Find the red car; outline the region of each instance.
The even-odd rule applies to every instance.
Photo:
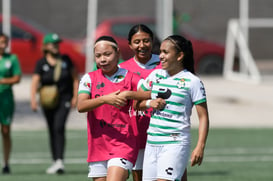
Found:
[[[33,23],[26,23],[27,21],[19,19],[18,17],[12,16],[11,21],[11,37],[12,35],[11,44],[11,52],[17,55],[20,62],[21,68],[23,73],[28,74],[33,73],[36,63],[36,61],[42,57],[42,52],[41,47],[44,35],[51,32],[46,31],[42,30],[37,26]],[[79,41],[74,41],[62,38],[64,39],[60,45],[60,51],[64,54],[68,54],[72,60],[78,71],[81,73],[85,72],[85,57],[83,43]],[[0,20],[1,24],[0,28],[2,29],[2,17],[0,14]]]
[[[195,69],[199,74],[218,74],[222,73],[223,67],[223,63],[225,50],[224,46],[202,39],[193,37],[195,36],[182,32],[181,31],[181,35],[191,40],[193,47],[194,51]],[[155,33],[155,23],[154,19],[149,18],[145,17],[121,17],[117,18],[113,18],[105,20],[97,26],[96,33],[96,38],[103,35],[108,35],[114,37],[118,43],[121,50],[122,59],[126,60],[133,56],[133,52],[131,50],[128,45],[128,39],[127,39],[130,28],[136,24],[144,24],[150,27]]]

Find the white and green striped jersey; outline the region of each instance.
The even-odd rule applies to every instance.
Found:
[[[151,118],[149,127],[147,131],[148,135],[147,142],[151,144],[162,144],[181,143],[190,144],[190,118],[192,111],[192,106],[198,104],[206,102],[206,95],[203,83],[201,81],[197,76],[186,70],[181,71],[175,75],[171,76],[164,70],[160,69],[156,69],[149,75],[141,85],[142,89],[146,91],[150,90],[152,91],[151,95],[152,99],[161,98],[165,99],[166,105],[163,110],[154,110]]]

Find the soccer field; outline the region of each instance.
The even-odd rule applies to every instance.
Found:
[[[272,141],[273,129],[217,129],[215,128],[210,130],[203,165],[192,167],[188,166],[188,180],[191,181],[253,181],[273,181],[273,143]],[[64,181],[87,180],[87,173],[88,171],[86,161],[87,148],[86,143],[86,130],[67,130],[66,159],[65,158],[66,167],[66,173],[63,175],[49,175],[45,174],[45,170],[51,163],[50,155],[48,145],[48,138],[47,131],[41,131],[12,131],[13,143],[13,151],[11,157],[11,175],[4,175],[0,174],[0,181],[49,181]],[[193,147],[196,142],[198,131],[195,129],[192,130]],[[2,151],[0,157],[2,161]],[[132,181],[131,176],[128,180]],[[0,144],[2,149],[2,141]]]

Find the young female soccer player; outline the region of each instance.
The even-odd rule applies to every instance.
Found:
[[[151,73],[160,62],[158,55],[152,53],[153,43],[154,36],[152,31],[145,25],[139,24],[132,27],[129,32],[128,36],[129,46],[133,51],[135,55],[130,59],[120,64],[119,66],[137,74],[144,79]],[[136,163],[133,168],[132,172],[134,181],[142,181],[142,170],[143,164],[144,150],[146,142],[147,134],[146,132],[149,124],[150,117],[150,113],[152,109],[141,112],[137,111],[139,112],[133,111],[134,118],[136,118],[137,124],[137,132],[138,142],[140,150],[139,149],[138,157]]]
[[[118,67],[119,53],[119,49],[117,43],[112,37],[106,36],[102,36],[96,40],[94,47],[95,60],[99,69],[84,75],[80,82],[78,100],[78,108],[79,112],[88,112],[87,116],[88,124],[88,156],[87,161],[89,164],[89,172],[88,177],[90,177],[94,180],[110,180],[125,181],[128,177],[128,170],[131,170],[137,158],[138,148],[136,137],[133,131],[136,126],[135,120],[131,118],[130,112],[133,104],[131,99],[143,100],[150,98],[150,93],[145,94],[136,92],[138,84],[140,80],[139,76],[125,69]]]
[[[209,121],[206,97],[204,86],[200,79],[194,73],[193,49],[190,41],[181,36],[173,35],[165,39],[162,43],[160,49],[160,58],[162,69],[155,70],[146,78],[141,87],[144,91],[152,91],[151,96],[152,100],[142,101],[139,105],[140,108],[147,108],[152,107],[154,110],[152,114],[147,134],[148,134],[144,157],[143,172],[143,180],[180,180],[187,165],[190,154],[190,119],[192,108],[195,105],[199,119],[199,136],[197,144],[192,153],[191,158],[191,166],[202,163],[207,136],[209,128]]]

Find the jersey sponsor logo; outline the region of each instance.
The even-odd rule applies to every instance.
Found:
[[[123,158],[120,159],[120,160],[122,164],[126,165],[127,161],[126,163],[127,160]]]
[[[172,175],[173,168],[171,167],[170,167],[165,170],[165,171],[168,175]]]
[[[172,114],[168,114],[160,111],[161,110],[155,110],[154,109],[153,114],[167,118],[171,118],[174,116]]]
[[[168,89],[160,88],[159,91],[160,91],[156,97],[157,98],[167,99],[171,96],[172,92],[171,90],[167,88]],[[163,91],[165,92],[162,92]]]
[[[103,120],[98,121],[100,122],[101,129],[102,128],[106,127],[105,126],[109,127],[124,128],[127,126],[124,124],[117,124],[107,123]]]
[[[180,133],[171,133],[170,135],[173,139],[175,142],[177,139],[180,135]]]

